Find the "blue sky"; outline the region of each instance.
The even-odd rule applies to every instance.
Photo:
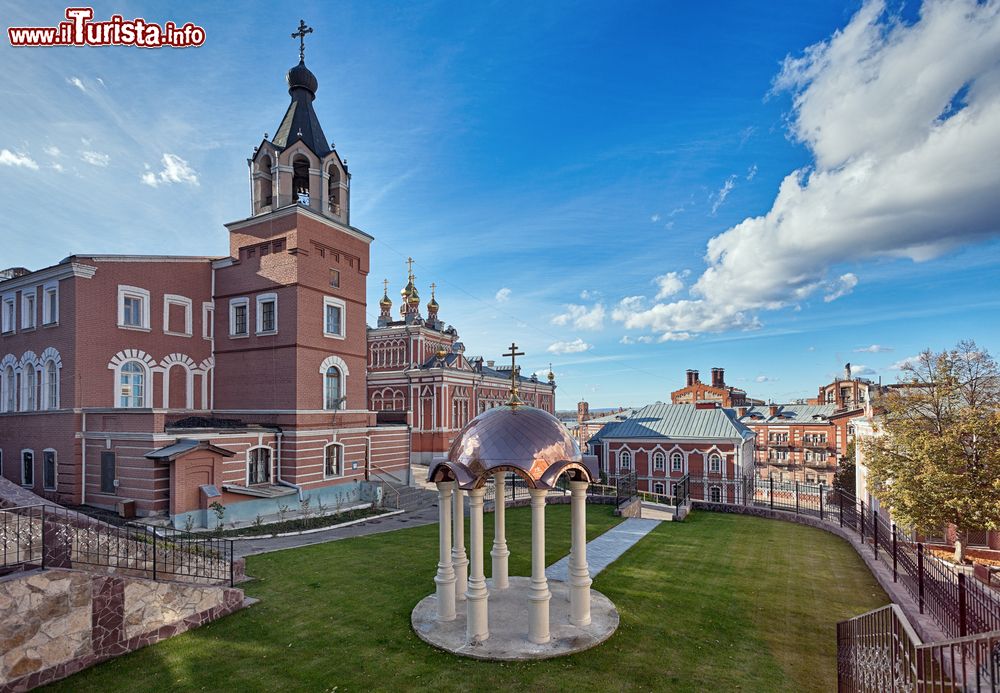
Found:
[[[97,3],[94,15],[196,22],[208,31],[205,46],[186,50],[119,48],[0,48],[0,202],[5,210],[2,265],[46,266],[73,252],[225,254],[228,247],[223,223],[246,216],[249,206],[246,160],[264,132],[273,133],[288,102],[283,73],[297,61],[297,44],[289,36],[302,16],[316,31],[307,39],[306,62],[319,79],[316,107],[325,131],[351,166],[353,223],[375,236],[368,296],[372,323],[383,277],[389,277],[396,301],[412,254],[422,294],[436,281],[442,319],[456,326],[470,353],[494,358],[514,339],[527,352],[526,369],[554,367],[561,409],[585,396],[594,406],[635,405],[668,398],[688,368],[726,367],[728,382],[778,402],[811,395],[849,360],[863,376],[895,381],[894,364],[924,348],[943,349],[966,337],[1000,352],[1000,162],[1000,11],[995,3],[862,4],[855,2],[693,3],[241,3],[239,12],[214,4]],[[63,7],[14,2],[5,14],[6,25],[55,25]]]

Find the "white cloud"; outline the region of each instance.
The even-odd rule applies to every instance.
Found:
[[[198,186],[199,182],[197,174],[186,161],[176,155],[169,153],[164,153],[161,160],[162,168],[158,173],[154,173],[148,165],[146,171],[142,175],[140,180],[144,184],[154,187],[165,184],[183,183]]]
[[[851,377],[873,376],[878,373],[872,368],[868,366],[860,364],[850,364]]]
[[[107,154],[94,151],[82,151],[80,154],[82,160],[91,165],[99,167],[104,167],[108,166],[110,159],[109,155]]]
[[[650,222],[656,223],[660,221],[661,217],[662,216],[658,213],[654,213],[650,218]]]
[[[582,339],[578,338],[570,342],[564,341],[558,341],[550,345],[547,349],[548,352],[555,354],[567,354],[584,352],[593,348],[592,345],[585,342]]]
[[[72,77],[66,78],[66,82],[83,92],[87,91],[85,86],[79,78],[74,76]]]
[[[54,158],[60,156],[61,152],[59,148],[55,146],[49,146],[45,147],[43,151],[49,156]]]
[[[901,359],[892,364],[887,367],[887,370],[898,371],[902,370],[908,363],[914,364],[918,362],[920,355],[918,354]]]
[[[847,273],[842,275],[835,281],[827,285],[825,294],[823,298],[824,302],[831,302],[851,293],[858,282],[857,276],[852,273]]]
[[[603,330],[606,312],[603,303],[598,303],[589,308],[583,305],[571,304],[566,305],[567,312],[558,315],[551,319],[552,324],[563,326],[570,325],[578,329],[589,330]]]
[[[840,32],[805,50],[801,58],[786,58],[774,88],[792,92],[791,134],[811,152],[814,164],[788,174],[780,185],[770,211],[746,219],[707,242],[706,269],[690,288],[691,300],[676,300],[623,316],[626,326],[645,327],[662,332],[713,332],[759,326],[759,313],[798,305],[817,292],[834,301],[859,282],[855,274],[834,274],[840,266],[882,258],[907,258],[920,263],[958,246],[981,242],[998,234],[1000,213],[1000,93],[1000,13],[997,4],[960,0],[952,2],[924,2],[917,21],[907,24],[878,2],[867,2]]]
[[[633,338],[628,335],[624,335],[619,341],[619,343],[627,345],[638,344],[647,344],[652,343],[653,339],[650,335],[644,335]]]
[[[777,378],[773,378],[766,375],[758,375],[753,381],[757,383],[761,383],[774,382],[778,380]]]
[[[806,351],[813,352],[815,351],[816,347],[814,346],[808,346],[806,349]]]
[[[871,346],[857,348],[852,351],[857,353],[882,353],[895,351],[892,347],[876,344],[869,345]]]
[[[746,181],[752,181],[755,177],[758,171],[758,167],[755,162],[748,170],[746,176]]]
[[[711,213],[714,216],[725,201],[735,186],[736,175],[734,174],[728,178],[714,196],[714,201],[712,206]]]
[[[505,303],[509,301],[512,292],[510,288],[504,287],[496,292],[495,296],[495,300],[500,303]]]
[[[7,149],[0,149],[0,165],[28,168],[34,170],[38,170],[38,164],[28,155],[13,152]]]
[[[595,290],[591,290],[585,289],[580,292],[580,298],[583,300],[588,300],[595,299],[599,298],[602,294],[602,292]]]
[[[686,270],[680,273],[676,272],[671,272],[655,277],[653,281],[658,285],[658,291],[655,297],[656,300],[661,300],[680,292],[684,287],[683,279],[690,273]]]
[[[50,163],[50,167],[54,170],[59,173],[64,173],[65,169],[63,165],[57,162]]]

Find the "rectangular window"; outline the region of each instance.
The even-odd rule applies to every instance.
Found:
[[[30,487],[34,485],[34,460],[33,451],[27,450],[22,451],[22,468],[21,473],[23,486]]]
[[[325,455],[324,472],[326,477],[337,477],[343,475],[343,446],[338,444],[330,444],[325,449]]]
[[[341,338],[345,337],[344,313],[346,304],[341,300],[330,297],[324,297],[324,335],[328,337]]]
[[[115,480],[116,482],[116,453],[109,451],[102,451],[100,461],[100,488],[102,493],[111,494],[115,493],[116,489]]]
[[[37,290],[33,288],[22,293],[22,329],[27,329],[34,328],[36,324],[36,300]]]
[[[247,466],[248,464],[247,481],[248,485],[253,485],[269,483],[271,478],[270,473],[271,450],[267,447],[259,447],[248,450]]]
[[[334,288],[340,288],[340,274],[339,270],[334,269],[330,269],[330,286]]]
[[[50,449],[43,451],[43,488],[50,490],[55,490],[57,486],[56,479],[56,454],[55,450]]]
[[[13,293],[3,297],[2,316],[2,332],[14,332],[16,329],[16,303]]]
[[[239,298],[230,300],[230,335],[234,337],[249,336],[248,315],[248,310],[249,300],[246,298]]]
[[[172,294],[165,294],[163,310],[163,329],[164,333],[181,336],[191,336],[193,324],[192,309],[193,303],[191,299],[184,296]]]
[[[256,302],[257,309],[256,322],[256,328],[257,334],[272,334],[277,332],[277,298],[276,294],[265,294],[257,297]]]
[[[203,339],[210,340],[214,339],[214,306],[212,303],[206,302],[202,304],[202,315]]]
[[[123,285],[118,286],[118,326],[127,329],[150,330],[150,291],[141,288]]]
[[[42,321],[44,325],[50,325],[58,323],[58,284],[54,282],[43,286]]]

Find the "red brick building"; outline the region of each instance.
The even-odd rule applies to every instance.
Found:
[[[332,507],[370,499],[376,488],[370,481],[386,474],[405,479],[409,471],[409,432],[406,418],[386,417],[369,407],[367,372],[366,286],[372,237],[350,224],[350,173],[324,136],[312,105],[319,84],[302,62],[287,73],[291,102],[274,138],[260,142],[250,160],[252,216],[227,225],[231,252],[224,258],[194,257],[74,255],[39,271],[9,270],[0,283],[0,462],[3,476],[57,502],[114,508],[122,499],[132,500],[139,515],[167,514],[179,525],[189,518],[196,526],[206,523],[209,504],[217,500],[227,507],[225,521],[247,520],[309,497]]]
[[[711,370],[711,385],[700,381],[699,370],[686,370],[686,386],[671,393],[671,402],[675,404],[691,404],[699,402],[713,402],[724,408],[729,408],[763,403],[762,401],[749,399],[746,391],[726,384],[724,368],[716,367]]]
[[[427,317],[420,313],[420,298],[411,272],[402,292],[399,319],[392,319],[392,304],[387,287],[381,300],[377,327],[368,329],[368,403],[371,410],[381,413],[386,420],[405,420],[408,416],[412,424],[411,443],[411,461],[428,465],[432,459],[445,455],[458,432],[474,417],[507,401],[511,385],[510,367],[503,367],[479,357],[468,358],[456,329],[440,320],[438,303],[433,293],[426,306]],[[554,414],[556,381],[550,370],[544,382],[536,376],[523,377],[518,369],[517,379],[521,399],[529,405]]]
[[[688,474],[692,499],[719,502],[736,502],[740,487],[739,480],[754,471],[754,434],[738,420],[733,410],[705,402],[696,404],[652,404],[637,410],[623,420],[606,424],[588,443],[591,454],[597,454],[602,475],[612,481],[622,474],[635,472],[639,490],[672,495],[676,483]]]

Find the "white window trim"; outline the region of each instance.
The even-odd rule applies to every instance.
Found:
[[[118,285],[118,313],[117,320],[119,329],[124,329],[150,332],[150,291],[137,287],[126,285]],[[139,298],[142,302],[142,324],[138,326],[125,324],[125,297]]]
[[[39,393],[41,377],[40,368],[36,361],[23,364],[20,368],[15,371],[15,377],[20,374],[20,391],[19,396],[20,405],[17,411],[38,411],[40,403],[39,400]],[[29,388],[27,367],[33,368],[34,382]]]
[[[42,398],[41,407],[42,410],[54,410],[59,408],[61,393],[61,366],[55,359],[49,358],[42,364],[41,389]],[[55,365],[55,402],[50,401],[50,393],[49,364]]]
[[[275,483],[275,476],[274,472],[275,456],[274,450],[268,445],[259,444],[250,447],[246,451],[244,461],[244,484],[248,487],[251,485],[249,471],[249,459],[251,451],[258,449],[267,449],[269,454],[268,461],[269,472],[268,477],[268,483]]]
[[[324,336],[329,338],[340,339],[345,339],[346,335],[346,327],[347,317],[346,304],[343,300],[329,296],[324,296],[323,312],[321,317],[323,322],[322,326]],[[340,334],[327,332],[326,327],[326,312],[329,305],[337,306],[341,309]]]
[[[43,285],[42,298],[42,322],[43,326],[48,326],[57,325],[59,321],[59,294],[57,281],[52,281]],[[53,314],[50,315],[48,298],[50,293],[55,295],[54,309]]]
[[[38,296],[37,287],[33,287],[21,291],[21,329],[25,330],[37,327],[37,300]],[[30,311],[28,308],[29,298],[32,298],[33,307]]]
[[[231,339],[242,338],[248,338],[250,334],[249,311],[249,298],[245,297],[231,299],[229,305],[229,335]],[[234,332],[236,322],[235,320],[236,308],[243,305],[246,309],[246,333],[238,333]]]
[[[324,479],[334,479],[346,477],[346,469],[345,448],[342,443],[332,442],[324,446],[322,462],[323,466],[323,475]],[[327,474],[326,460],[327,450],[331,447],[335,447],[339,448],[340,475],[331,475]]]
[[[667,471],[668,457],[662,450],[655,450],[650,454],[651,462],[651,471]],[[661,467],[657,467],[657,455],[663,456],[662,457]]]
[[[36,459],[33,449],[22,449],[19,459],[21,481],[20,486],[28,488],[33,488],[35,479],[35,467]],[[25,478],[24,456],[25,453],[31,453],[32,459],[32,483],[28,484]]]
[[[214,340],[214,303],[210,302],[202,302],[202,335],[204,340]]]
[[[153,395],[152,390],[152,367],[141,358],[137,357],[131,357],[114,366],[115,378],[115,385],[113,405],[115,409],[131,410],[152,408]],[[143,403],[141,407],[121,407],[121,370],[124,365],[133,361],[138,363],[144,368],[144,382]]]
[[[666,495],[666,487],[665,483],[661,481],[657,481],[652,484],[653,493],[659,495]],[[656,489],[659,487],[661,490],[657,491]]]
[[[634,469],[635,460],[633,452],[627,448],[620,448],[616,453],[617,467],[620,473],[623,469],[630,471]],[[628,454],[628,466],[623,466],[623,455]]]
[[[193,326],[193,321],[192,312],[193,304],[192,299],[180,295],[170,294],[165,294],[163,305],[163,332],[168,335],[190,337],[192,336]],[[170,307],[178,305],[184,307],[185,314],[184,321],[184,331],[180,332],[169,330]]]
[[[44,490],[54,491],[58,489],[58,456],[57,451],[53,448],[47,448],[43,450],[42,467],[42,486]],[[45,486],[45,454],[49,452],[53,453],[53,486]]]
[[[708,497],[706,500],[710,502],[725,503],[726,501],[725,496],[723,490],[721,486],[717,484],[712,484],[708,489]],[[716,490],[719,492],[719,501],[712,501],[712,491]]]
[[[255,334],[260,335],[270,335],[277,334],[278,330],[278,298],[276,293],[268,293],[266,294],[261,294],[256,297],[256,311]],[[265,330],[261,329],[263,322],[263,304],[272,300],[274,304],[274,328],[270,330]]]
[[[4,333],[15,333],[17,329],[17,312],[16,295],[13,293],[3,294],[2,301],[2,325],[0,325],[0,330]],[[14,309],[8,313],[8,307]]]

